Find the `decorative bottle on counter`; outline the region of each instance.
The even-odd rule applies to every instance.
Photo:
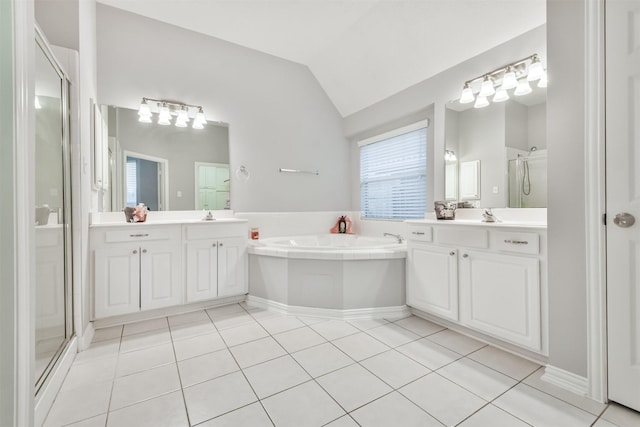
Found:
[[[346,221],[345,216],[341,216],[338,223],[338,233],[343,234],[345,234],[347,230],[347,225]]]

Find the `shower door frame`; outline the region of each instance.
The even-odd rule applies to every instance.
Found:
[[[54,370],[62,356],[68,348],[75,333],[73,298],[73,251],[71,187],[72,176],[70,147],[71,143],[70,132],[70,80],[66,73],[56,59],[44,35],[36,24],[35,29],[35,42],[34,55],[40,48],[61,80],[61,108],[62,130],[62,154],[63,198],[63,205],[64,209],[63,220],[64,262],[65,338],[56,352],[52,357],[45,369],[39,377],[35,378],[34,393],[37,401],[40,394],[46,387]],[[34,274],[34,287],[33,294],[35,295],[37,287],[36,283],[37,275]],[[33,325],[34,331],[36,325],[34,321]]]

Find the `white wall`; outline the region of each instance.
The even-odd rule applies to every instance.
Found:
[[[547,112],[546,103],[547,102],[535,105],[528,108],[528,140],[529,148],[535,146],[538,150],[547,149]]]
[[[547,95],[548,200],[550,331],[550,364],[579,375],[587,376],[587,329],[585,225],[585,97],[584,64],[585,60],[584,37],[585,32],[584,21],[585,10],[583,1],[549,0],[547,4],[548,36],[548,65],[549,85]]]
[[[505,103],[499,103],[483,109],[469,109],[458,114],[458,130],[459,134],[458,145],[458,159],[460,163],[469,161],[480,160],[480,200],[475,201],[478,207],[506,207],[507,194],[505,184],[505,170],[506,166],[505,155]],[[493,187],[498,187],[498,193],[493,193]]]
[[[203,106],[208,119],[229,122],[231,177],[231,208],[237,211],[300,211],[345,210],[350,206],[349,173],[350,149],[343,135],[341,117],[307,67],[220,40],[99,4],[98,9],[98,90],[100,103],[137,109],[142,97],[171,99]],[[280,174],[278,168],[320,170],[320,176]],[[242,164],[252,173],[248,182],[237,180],[234,172]]]

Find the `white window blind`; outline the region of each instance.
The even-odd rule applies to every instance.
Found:
[[[423,122],[421,127],[398,134],[381,138],[360,147],[360,180],[362,217],[372,219],[410,219],[423,218],[426,210],[426,175],[427,123]]]
[[[137,206],[137,161],[127,156],[126,163],[126,200],[127,206]]]

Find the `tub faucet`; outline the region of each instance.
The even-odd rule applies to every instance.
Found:
[[[386,232],[382,235],[387,236],[392,236],[396,238],[398,242],[398,243],[402,243],[403,241],[402,235],[398,234],[386,233]]]

